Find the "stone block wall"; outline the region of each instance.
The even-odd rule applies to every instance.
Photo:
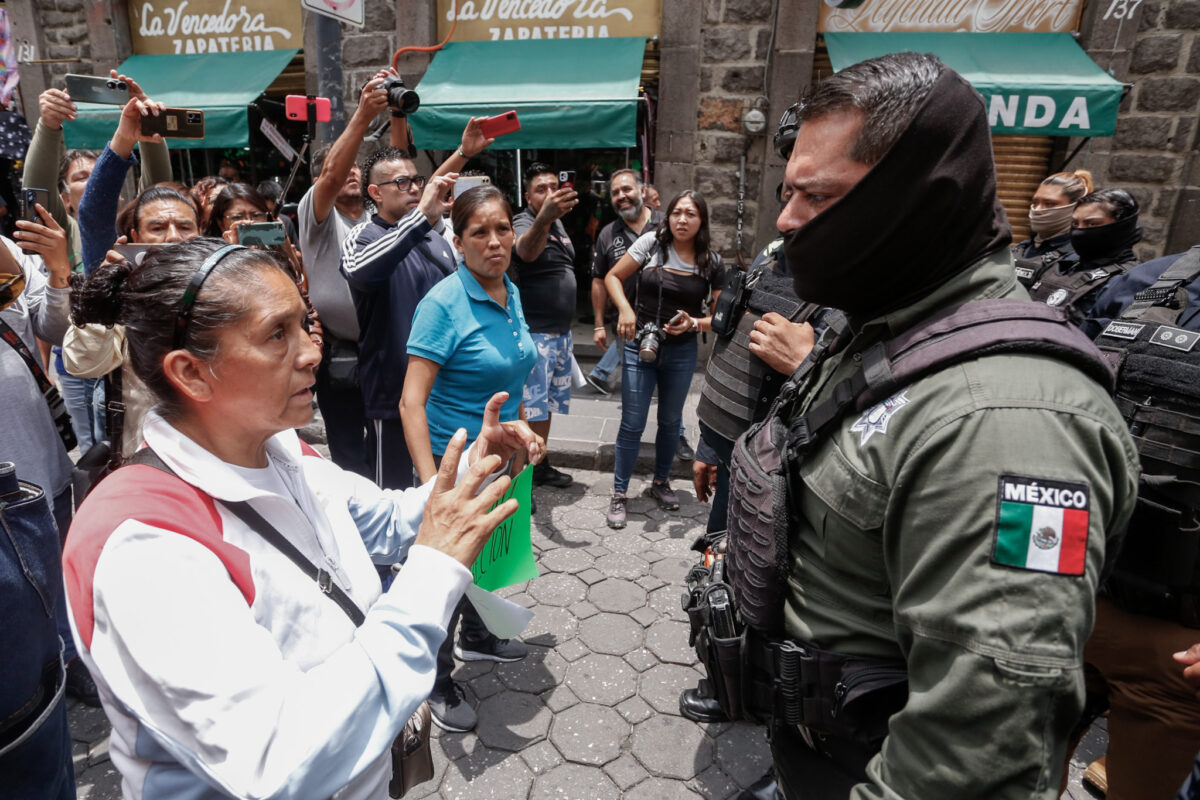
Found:
[[[1198,157],[1197,114],[1200,110],[1200,0],[1149,0],[1142,5],[1138,31],[1129,62],[1128,79],[1135,87],[1122,105],[1102,187],[1126,188],[1140,201],[1144,239],[1137,249],[1143,259],[1155,257],[1198,242],[1178,242],[1182,235],[1177,212],[1184,188],[1196,182],[1191,174],[1196,168]]]

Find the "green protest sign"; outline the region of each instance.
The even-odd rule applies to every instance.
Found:
[[[482,589],[492,591],[531,579],[538,576],[531,540],[531,506],[532,466],[527,466],[512,482],[500,503],[515,497],[519,503],[519,509],[495,530],[472,566],[473,582]]]

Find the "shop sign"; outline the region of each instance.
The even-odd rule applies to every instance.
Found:
[[[1112,136],[1120,95],[1113,92],[1082,93],[1068,92],[1037,94],[1000,91],[991,95],[984,89],[983,94],[988,113],[989,124],[993,133],[1065,136]]]
[[[1077,29],[1084,0],[864,0],[857,2],[842,0],[828,1],[821,6],[818,28],[822,32],[916,32],[929,33],[952,32],[1019,32],[1038,33],[1071,32]]]
[[[454,38],[458,41],[491,41],[560,38],[657,37],[661,31],[662,0],[438,0],[438,36],[444,39],[458,15]]]
[[[132,47],[134,53],[145,55],[255,51],[296,48],[302,47],[302,28],[300,6],[295,0],[135,0],[129,3]]]

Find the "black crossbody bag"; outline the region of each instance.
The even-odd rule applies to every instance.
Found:
[[[432,779],[434,772],[430,742],[431,714],[427,701],[421,704],[392,743],[391,749],[393,772],[389,787],[389,797],[400,798],[414,786]],[[266,541],[286,556],[303,572],[315,581],[320,589],[343,611],[357,628],[365,621],[365,615],[349,596],[333,581],[331,574],[315,565],[246,501],[234,502],[221,500],[222,504]],[[151,448],[146,447],[127,460],[126,464],[139,464],[152,467],[182,480]]]

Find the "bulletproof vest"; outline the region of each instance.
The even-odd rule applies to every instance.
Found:
[[[775,312],[792,322],[807,321],[821,308],[814,304],[804,303],[795,297],[791,277],[781,276],[769,267],[753,270],[747,279],[747,296],[744,309],[732,335],[727,338],[718,336],[708,363],[697,415],[711,430],[732,442],[748,428],[776,396],[785,379],[749,351],[749,338],[756,322],[769,312]]]
[[[1175,326],[1187,307],[1187,286],[1200,275],[1200,247],[1193,248],[1168,268],[1153,285],[1138,293],[1121,317],[1112,321],[1095,341],[1117,372],[1116,403],[1130,429],[1141,463],[1137,503],[1122,546],[1103,588],[1125,610],[1169,619],[1192,628],[1200,628],[1200,333]]]
[[[781,633],[784,593],[789,566],[788,533],[802,488],[798,465],[839,421],[852,411],[861,413],[921,378],[956,363],[999,353],[1022,352],[1048,355],[1074,365],[1111,390],[1114,376],[1095,345],[1069,321],[1066,310],[1020,300],[998,299],[972,302],[930,318],[890,340],[875,343],[861,353],[861,369],[835,386],[829,398],[799,413],[800,402],[821,361],[840,348],[847,336],[829,329],[811,355],[784,386],[766,418],[737,440],[731,463],[726,570],[736,604],[746,624],[769,635]]]
[[[1014,266],[1018,281],[1027,289],[1031,289],[1036,284],[1043,274],[1053,268],[1066,257],[1068,251],[1060,250],[1053,250],[1038,256],[1026,257],[1017,256],[1014,249]]]
[[[1081,268],[1065,274],[1056,269],[1046,269],[1039,278],[1029,289],[1031,299],[1055,307],[1071,308],[1084,296],[1101,287],[1111,278],[1125,272],[1137,264],[1136,259],[1103,266],[1085,269]]]

